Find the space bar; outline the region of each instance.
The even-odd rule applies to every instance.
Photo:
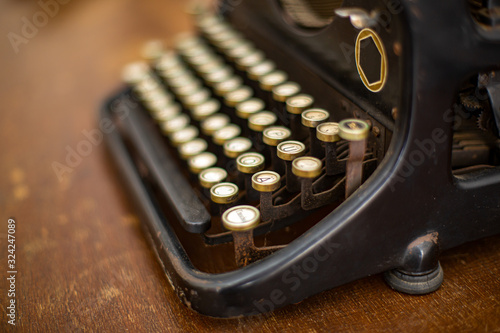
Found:
[[[122,117],[124,127],[130,140],[137,150],[138,154],[157,183],[161,192],[168,200],[181,224],[188,232],[197,233],[201,233],[209,229],[211,216],[205,207],[201,202],[169,153],[162,137],[139,109],[131,109],[127,117]]]

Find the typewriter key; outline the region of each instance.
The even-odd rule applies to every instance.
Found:
[[[251,152],[249,153],[245,153],[237,157],[237,167],[240,172],[247,174],[252,174],[262,170],[265,165],[265,159],[263,155],[256,153]]]
[[[211,200],[216,203],[225,205],[233,203],[238,200],[239,192],[238,186],[235,184],[227,182],[219,183],[211,187],[210,191],[211,195]]]
[[[190,121],[190,119],[188,115],[184,114],[178,114],[178,115],[166,121],[161,123],[160,126],[164,134],[169,135],[176,131],[177,131],[189,125]]]
[[[202,76],[206,76],[207,74],[215,72],[219,70],[225,66],[224,62],[220,59],[218,58],[214,58],[211,62],[205,63],[201,65],[197,66],[196,71]]]
[[[133,87],[134,92],[136,92],[141,98],[146,95],[150,93],[159,93],[163,91],[163,87],[161,87],[157,80],[152,77],[147,77],[137,82]]]
[[[233,76],[233,70],[228,66],[224,66],[215,71],[206,74],[204,77],[205,80],[208,85],[213,86],[230,78]]]
[[[142,92],[140,92],[140,89],[137,89],[137,92],[140,93],[140,97],[143,101],[148,102],[160,99],[167,101],[165,102],[170,102],[173,100],[173,96],[164,88],[162,86],[158,85],[156,88]]]
[[[207,52],[192,57],[188,59],[190,65],[191,65],[196,68],[202,65],[215,61],[217,57],[214,53],[208,52]]]
[[[228,116],[224,114],[218,113],[209,117],[202,121],[200,125],[202,133],[208,136],[213,136],[214,132],[220,129],[229,124],[230,120]]]
[[[266,128],[263,132],[263,142],[269,146],[269,150],[272,164],[272,169],[281,175],[285,173],[284,164],[282,160],[278,158],[277,152],[277,148],[278,144],[285,140],[289,139],[291,135],[290,129],[280,126],[273,126]]]
[[[207,152],[203,152],[193,157],[191,157],[188,161],[188,165],[191,172],[195,174],[198,174],[205,169],[212,167],[217,163],[217,158],[213,153]]]
[[[312,96],[305,94],[300,94],[287,98],[286,103],[286,107],[288,112],[292,114],[296,114],[300,115],[304,111],[312,106],[314,102],[314,98]]]
[[[237,116],[242,119],[247,119],[252,115],[263,110],[265,106],[265,102],[258,98],[251,98],[247,100],[237,104],[235,107]]]
[[[240,173],[239,178],[240,182],[244,183],[245,189],[245,194],[247,202],[251,202],[255,201],[259,199],[259,194],[252,186],[252,175],[257,172],[263,170],[265,166],[265,157],[258,153],[251,152],[240,155],[237,159],[237,168]]]
[[[182,64],[176,52],[172,51],[167,51],[162,54],[162,55],[157,61],[155,65],[156,69],[160,72],[167,70],[165,71],[167,71],[179,66]]]
[[[247,152],[252,146],[252,142],[250,139],[241,137],[237,137],[235,138],[225,142],[224,145],[224,153],[227,157],[232,158],[236,158],[243,153]]]
[[[188,142],[198,137],[199,131],[197,127],[190,125],[189,126],[174,132],[170,135],[170,141],[173,146],[176,147],[180,145]]]
[[[160,123],[165,122],[175,117],[180,113],[181,109],[180,105],[176,103],[174,103],[166,106],[160,109],[156,110],[151,110],[150,109],[152,118],[156,120],[156,121]]]
[[[238,232],[242,231],[246,231],[254,229],[260,222],[260,213],[258,209],[252,206],[246,205],[238,205],[240,206],[235,206],[225,211],[222,217],[223,226],[228,230]]]
[[[188,33],[181,33],[176,36],[174,44],[175,44],[175,48],[180,51],[182,51],[187,50],[200,45],[204,43],[203,42],[200,37],[191,33],[187,32]]]
[[[255,65],[265,60],[265,56],[263,52],[261,51],[256,50],[252,50],[251,53],[250,53],[245,56],[235,60],[236,64],[236,67],[240,70],[245,71],[250,67]]]
[[[160,76],[170,84],[171,81],[184,76],[190,76],[191,72],[183,65],[179,65],[179,66],[168,70],[164,70],[160,72]]]
[[[209,189],[213,186],[226,180],[226,179],[228,175],[226,171],[226,170],[217,167],[213,167],[203,170],[199,175],[199,179],[200,185],[204,188]]]
[[[299,84],[295,82],[289,81],[276,86],[272,89],[273,97],[273,99],[280,102],[286,102],[287,99],[299,93],[301,88]]]
[[[316,128],[316,135],[318,140],[324,142],[326,161],[325,159],[326,171],[326,175],[333,175],[337,174],[341,172],[339,163],[337,161],[337,142],[341,140],[339,133],[339,124],[334,122],[324,122],[326,123],[319,124]]]
[[[363,161],[366,148],[366,143],[369,133],[370,126],[367,122],[357,119],[346,119],[339,122],[339,136],[349,142],[349,155],[346,167],[346,198],[350,196],[361,185],[363,176]]]
[[[182,86],[174,87],[173,85],[172,89],[178,97],[178,98],[182,100],[202,89],[202,86],[199,80],[194,79],[192,80],[186,81]]]
[[[264,60],[264,61],[249,67],[247,70],[247,74],[250,79],[253,80],[258,81],[260,78],[274,70],[276,66],[274,62],[270,60]]]
[[[195,22],[196,26],[201,30],[210,29],[221,25],[225,25],[220,17],[215,15],[205,15],[201,16],[198,16]]]
[[[157,98],[153,100],[148,101],[144,101],[144,103],[148,110],[153,113],[158,112],[168,107],[172,102],[168,97],[164,96],[163,97]]]
[[[315,157],[322,159],[325,155],[325,151],[321,144],[321,141],[317,138],[316,129],[317,126],[322,123],[328,121],[329,117],[329,113],[323,109],[316,108],[314,109],[309,109],[301,113],[302,123],[303,125],[309,128],[310,154]]]
[[[183,99],[183,103],[187,108],[192,109],[197,106],[205,102],[209,99],[211,95],[209,90],[205,88],[203,88],[192,94],[187,96]]]
[[[135,84],[145,79],[146,78],[150,77],[150,68],[146,62],[135,62],[129,64],[125,66],[122,72],[122,77],[123,81],[129,84]]]
[[[260,192],[272,192],[280,188],[281,185],[280,180],[281,178],[279,174],[273,171],[262,171],[257,173],[252,176],[252,187],[256,190]]]
[[[226,55],[229,60],[234,61],[248,55],[255,51],[255,49],[252,43],[248,42],[249,41],[242,40],[239,45],[234,45],[234,47],[225,51]]]
[[[346,119],[339,122],[339,136],[344,139],[350,141],[359,141],[368,138],[370,127],[368,123],[364,121],[357,119]]]
[[[305,154],[306,147],[305,146],[302,142],[296,141],[285,141],[280,143],[277,147],[278,157],[286,161],[292,161],[296,158]]]
[[[226,53],[228,49],[229,50],[238,47],[242,43],[244,42],[241,36],[237,34],[233,34],[230,38],[223,40],[215,42],[214,43],[214,44],[218,50],[219,50],[223,53]]]
[[[178,147],[179,156],[183,159],[186,160],[203,152],[207,149],[208,145],[206,141],[200,138],[196,138],[192,140],[183,144]]]
[[[222,146],[227,141],[237,137],[241,134],[241,130],[240,127],[234,124],[229,124],[214,132],[213,137],[213,142],[218,145]]]
[[[317,134],[317,138],[322,141],[325,142],[336,142],[340,140],[341,139],[339,135],[339,124],[334,122],[325,122],[327,123],[322,123],[317,126],[316,128]]]
[[[315,109],[309,109],[303,112],[302,113],[302,124],[307,127],[311,128],[315,128],[320,124],[328,120],[329,116],[329,114],[326,110],[317,108]]]
[[[266,128],[273,125],[277,120],[277,116],[273,113],[269,111],[261,111],[249,117],[248,122],[248,127],[253,130],[257,132],[261,132]]]
[[[291,136],[291,132],[288,128],[280,126],[273,126],[266,128],[263,132],[263,142],[268,145],[273,146],[278,146],[278,144],[285,140],[286,140]]]
[[[293,174],[299,177],[306,178],[314,178],[318,177],[321,173],[322,167],[322,161],[317,158],[309,156],[302,156],[304,157],[299,157],[293,160],[292,165],[292,170]]]
[[[191,73],[190,72],[186,72],[185,74],[172,79],[168,80],[168,85],[173,88],[174,91],[177,92],[177,89],[181,88],[187,85],[197,84],[200,88],[202,86],[201,81]]]
[[[220,102],[214,98],[210,98],[210,99],[200,104],[195,106],[192,110],[191,114],[194,120],[199,121],[201,121],[213,115],[219,111],[220,109]]]
[[[163,42],[160,40],[152,40],[147,42],[146,42],[143,46],[141,50],[141,54],[143,58],[149,61],[153,61],[160,58],[163,54],[164,46]]]
[[[273,88],[287,81],[288,77],[288,76],[284,71],[278,70],[274,70],[264,75],[259,78],[259,87],[263,90],[271,92]]]
[[[224,99],[226,104],[231,107],[237,106],[235,105],[248,99],[253,96],[253,91],[250,87],[246,86],[242,86],[224,95]]]
[[[234,91],[242,86],[243,82],[242,78],[234,75],[229,78],[221,82],[214,85],[214,90],[217,95],[222,96],[223,96],[230,92]]]

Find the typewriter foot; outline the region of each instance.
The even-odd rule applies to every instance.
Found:
[[[441,285],[444,278],[443,271],[439,262],[437,268],[427,273],[421,274],[412,273],[412,274],[405,273],[397,269],[385,272],[384,277],[389,286],[397,291],[414,295],[423,295],[437,290]]]

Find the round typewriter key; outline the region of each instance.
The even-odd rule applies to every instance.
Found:
[[[142,100],[147,102],[152,101],[159,99],[166,100],[164,101],[170,102],[174,99],[173,98],[169,91],[158,85],[157,87],[146,91],[140,94],[140,96]]]
[[[173,103],[162,108],[154,111],[152,109],[151,115],[156,121],[161,123],[164,122],[168,121],[180,114],[181,109],[180,107],[177,103]]]
[[[205,102],[209,99],[211,94],[209,90],[205,88],[204,88],[192,94],[187,96],[183,99],[183,102],[185,106],[191,109]]]
[[[194,107],[191,114],[192,114],[193,119],[197,121],[201,121],[213,115],[219,111],[220,107],[220,102],[214,98],[210,98],[210,99]]]
[[[293,174],[299,177],[308,178],[314,178],[318,177],[321,173],[322,169],[322,163],[320,159],[314,157],[308,156],[302,156],[304,157],[299,157],[293,160],[292,165],[292,170]]]
[[[178,114],[178,115],[160,124],[163,133],[167,135],[169,135],[189,125],[190,121],[190,119],[188,115],[184,114]]]
[[[257,50],[253,50],[253,51],[245,56],[238,59],[236,59],[236,67],[241,70],[245,70],[245,71],[250,67],[255,65],[265,60],[265,56],[263,52]]]
[[[296,158],[305,154],[306,147],[305,146],[302,142],[296,141],[285,141],[280,143],[277,147],[277,153],[279,158],[286,161],[292,161]]]
[[[326,122],[319,124],[316,128],[317,134],[317,138],[322,141],[325,142],[336,142],[340,140],[339,133],[339,124],[334,122]]]
[[[369,136],[370,127],[368,123],[362,120],[356,119],[346,119],[339,122],[339,136],[344,139],[350,141],[360,141],[365,139]]]
[[[196,68],[196,67],[215,61],[218,57],[212,53],[206,52],[208,53],[205,53],[199,54],[188,59],[189,60],[189,64]]]
[[[311,128],[315,128],[316,127],[320,124],[327,121],[329,117],[329,113],[326,110],[317,108],[318,109],[309,109],[303,112],[302,115],[302,124],[307,127]]]
[[[225,142],[224,145],[224,153],[227,157],[231,158],[235,158],[251,149],[252,145],[252,141],[250,139],[241,137],[237,137],[235,138]]]
[[[175,44],[175,48],[180,51],[188,50],[203,44],[203,42],[200,37],[191,33],[187,32],[183,33],[181,33],[176,36],[174,44]]]
[[[151,77],[146,77],[138,82],[133,86],[133,90],[138,93],[141,97],[146,95],[150,93],[160,93],[164,90],[163,89],[155,79]]]
[[[214,134],[214,132],[220,129],[229,124],[230,120],[229,116],[228,116],[224,114],[218,113],[209,117],[202,121],[200,125],[202,133],[208,136],[210,136]]]
[[[215,15],[204,15],[202,16],[198,16],[195,23],[198,28],[203,29],[210,29],[210,28],[218,25],[223,24],[221,18]]]
[[[179,146],[178,149],[179,154],[182,159],[186,160],[203,152],[207,149],[208,145],[206,141],[200,138],[196,138]]]
[[[246,119],[247,119],[252,115],[263,110],[265,106],[265,102],[258,98],[251,98],[247,100],[237,104],[235,107],[236,109],[236,114],[239,118]]]
[[[148,64],[145,62],[135,62],[129,64],[125,66],[122,72],[122,77],[123,81],[129,84],[135,84],[148,77],[150,77],[150,70]]]
[[[160,76],[166,80],[169,85],[172,81],[180,78],[181,77],[189,77],[191,76],[191,72],[186,68],[182,65],[175,68],[168,70],[164,70],[160,72]]]
[[[209,189],[213,186],[224,181],[227,177],[228,176],[227,171],[221,168],[217,167],[213,167],[203,170],[199,175],[199,181],[201,186],[205,188]]]
[[[218,41],[214,41],[214,43],[219,50],[224,53],[228,50],[236,47],[241,44],[242,40],[242,38],[239,34],[235,33],[226,33],[227,37],[227,39]]]
[[[245,153],[237,157],[237,168],[240,172],[248,174],[252,174],[262,170],[265,165],[265,159],[263,155],[256,153],[251,152],[249,153]]]
[[[247,74],[250,79],[255,80],[259,80],[260,78],[274,70],[276,66],[274,62],[270,60],[264,60],[264,61],[260,63],[250,67],[247,70]]]
[[[299,93],[301,88],[299,84],[295,82],[289,81],[274,87],[272,90],[273,95],[273,99],[280,102],[285,102],[288,98],[293,96]]]
[[[237,137],[241,134],[241,130],[240,127],[234,124],[229,124],[214,132],[213,137],[213,142],[218,145],[222,145],[227,141]]]
[[[285,127],[279,126],[273,126],[266,128],[263,132],[263,142],[268,145],[272,146],[276,146],[283,141],[288,139],[291,135],[291,130]]]
[[[314,98],[312,96],[305,94],[299,94],[294,96],[290,97],[286,100],[286,108],[289,113],[296,114],[300,114],[307,109],[311,108],[314,102]]]
[[[222,216],[222,220],[224,228],[231,231],[244,231],[251,230],[258,226],[260,222],[260,213],[258,209],[252,206],[246,205],[239,205],[231,208],[225,211]]]
[[[228,66],[224,66],[213,72],[209,73],[207,73],[204,77],[208,85],[213,86],[230,78],[233,76],[233,72],[231,68]]]
[[[182,144],[186,143],[194,139],[198,136],[199,132],[198,128],[194,126],[191,125],[184,128],[174,132],[170,135],[170,140],[173,146],[178,146]]]
[[[160,58],[157,61],[155,66],[157,70],[161,72],[165,70],[170,70],[181,65],[181,62],[177,54],[173,51],[167,51],[169,52],[164,52]]]
[[[207,74],[217,71],[225,66],[224,62],[220,59],[218,58],[214,58],[214,60],[210,62],[197,66],[196,71],[201,74],[200,75],[204,76]]]
[[[172,101],[167,98],[160,98],[149,101],[146,101],[144,102],[147,108],[153,113],[157,112],[169,106],[172,102]]]
[[[259,84],[260,88],[266,91],[272,91],[273,88],[287,81],[288,77],[288,75],[283,71],[279,70],[275,70],[273,71],[268,73],[264,75],[259,78]]]
[[[253,131],[261,132],[266,128],[273,125],[277,120],[277,115],[269,111],[261,111],[249,117],[248,121],[248,125],[250,129],[255,130]]]
[[[248,55],[255,51],[255,50],[254,46],[250,42],[242,40],[238,45],[234,45],[234,47],[226,50],[226,54],[229,59],[234,61],[235,60],[243,57]]]
[[[164,48],[164,43],[160,40],[152,40],[147,42],[142,46],[141,53],[142,57],[148,60],[154,60],[158,59],[162,56]]]
[[[201,82],[191,73],[190,72],[186,72],[185,74],[172,79],[168,80],[168,85],[171,86],[176,92],[176,89],[180,88],[186,85],[198,84],[198,86],[201,86]]]
[[[242,102],[250,98],[253,94],[253,92],[251,88],[247,86],[242,86],[232,91],[225,94],[224,98],[227,105],[233,107],[237,104]]]
[[[214,85],[214,90],[217,95],[222,96],[226,95],[226,94],[235,90],[241,87],[243,83],[242,77],[236,76],[235,75],[221,82]]]
[[[257,173],[252,176],[252,187],[256,190],[260,192],[272,192],[280,188],[281,185],[280,180],[280,175],[273,171],[262,171]]]
[[[207,152],[203,152],[193,157],[192,157],[188,160],[188,164],[189,168],[192,173],[198,174],[203,170],[214,166],[217,162],[217,158],[213,153]]]
[[[194,80],[187,82],[183,85],[178,87],[173,87],[173,89],[176,95],[182,100],[202,89],[202,87],[199,81],[197,80]]]
[[[239,193],[238,185],[227,182],[223,183],[219,183],[215,185],[210,188],[211,200],[216,203],[221,204],[228,204],[237,201]]]

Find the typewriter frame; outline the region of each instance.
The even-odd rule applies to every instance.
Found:
[[[121,92],[107,102],[100,114],[101,119],[112,119],[119,129],[106,135],[108,145],[129,190],[137,204],[149,240],[152,244],[172,287],[183,303],[199,313],[215,317],[232,317],[260,314],[288,304],[299,302],[312,295],[366,276],[397,269],[416,276],[427,274],[437,268],[439,252],[470,241],[500,233],[500,201],[497,190],[500,185],[500,171],[498,167],[460,176],[453,176],[450,163],[453,122],[443,116],[455,96],[458,82],[473,72],[499,68],[500,31],[481,31],[467,14],[466,3],[448,0],[437,3],[428,0],[419,2],[419,6],[407,0],[402,0],[411,46],[406,44],[404,52],[408,56],[402,69],[405,84],[404,93],[397,106],[400,111],[394,129],[393,138],[383,160],[369,179],[350,197],[334,211],[288,246],[255,263],[235,271],[219,274],[207,274],[194,268],[167,219],[158,208],[125,142],[129,136],[115,113],[114,102],[129,99],[127,90]],[[416,143],[431,138],[436,139],[433,154],[414,167],[412,173],[406,176],[405,161],[411,161],[413,153],[422,149]],[[144,126],[143,121],[131,109],[126,121],[128,126]],[[450,59],[449,50],[457,48],[453,40],[463,40],[460,57]],[[443,41],[427,37],[435,31],[447,31],[448,40]],[[346,102],[366,111],[366,105],[360,105],[353,99],[345,98]],[[454,8],[458,15],[446,15],[448,8]]]

